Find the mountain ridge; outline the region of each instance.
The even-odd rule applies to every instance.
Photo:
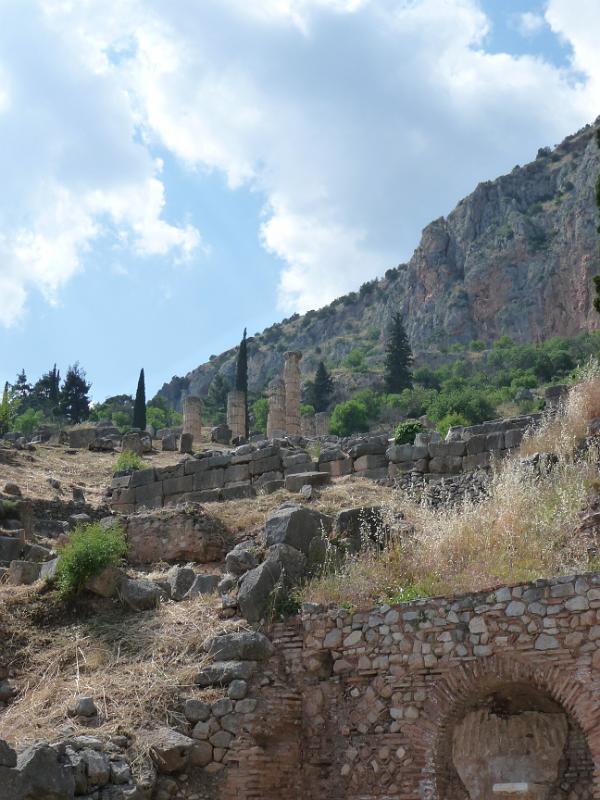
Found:
[[[493,180],[482,182],[447,215],[427,224],[409,262],[392,269],[320,309],[278,322],[249,340],[249,390],[263,392],[270,380],[282,370],[283,352],[290,349],[303,351],[302,372],[308,378],[322,359],[334,369],[355,349],[361,352],[367,372],[347,376],[345,394],[377,381],[382,362],[385,328],[395,310],[401,311],[413,349],[419,357],[427,359],[455,342],[465,344],[476,338],[489,342],[505,334],[519,342],[538,342],[555,335],[569,335],[599,327],[598,315],[593,308],[592,276],[600,270],[594,187],[599,164],[594,132],[600,124],[600,117],[553,148],[541,148],[535,160]],[[184,392],[205,396],[217,372],[233,382],[237,348],[231,348],[181,377],[174,377],[157,392],[173,407],[179,409]]]

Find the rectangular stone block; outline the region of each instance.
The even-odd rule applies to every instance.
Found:
[[[268,457],[250,461],[250,473],[254,476],[267,472],[278,471],[281,469],[281,459],[279,453]]]
[[[155,481],[154,483],[143,486],[139,486],[135,488],[135,500],[137,505],[146,508],[160,508],[163,504],[163,485],[162,481]]]
[[[429,455],[433,458],[448,458],[457,457],[465,455],[466,449],[466,443],[463,441],[452,441],[450,442],[431,442],[428,446]]]
[[[130,483],[131,475],[123,475],[125,476],[113,477],[111,483],[111,488],[115,489],[120,488],[128,488]]]
[[[435,474],[459,474],[462,470],[463,462],[463,458],[459,456],[449,456],[445,457],[434,457],[429,462],[429,472]]]
[[[164,480],[183,477],[185,473],[185,461],[179,464],[157,468],[156,469],[156,476],[157,480]]]
[[[427,445],[413,445],[411,452],[411,460],[416,461],[429,458],[429,450]]]
[[[359,472],[384,468],[387,468],[387,457],[383,454],[367,454],[359,457],[354,460],[354,471]]]
[[[224,485],[224,469],[212,469],[194,475],[193,488],[194,491],[209,489],[221,489]]]
[[[483,452],[477,453],[472,455],[468,455],[463,458],[463,471],[473,471],[480,468],[484,468],[489,466],[491,462],[491,454],[488,450]]]
[[[362,470],[354,473],[358,477],[367,478],[372,480],[376,480],[383,479],[388,477],[387,467],[382,467],[380,468],[375,468]]]
[[[483,434],[478,434],[469,438],[466,443],[466,452],[467,456],[475,455],[483,452],[486,448],[486,442],[487,436]]]
[[[180,494],[185,492],[189,492],[193,490],[193,481],[194,479],[192,475],[172,478],[163,481],[163,492],[165,496],[169,495]]]
[[[248,463],[242,464],[230,465],[225,470],[225,474],[224,478],[226,484],[235,482],[246,481],[250,479],[250,471]]]
[[[507,449],[511,449],[520,446],[523,438],[523,430],[518,428],[514,428],[506,431],[504,435],[504,444]]]
[[[307,461],[302,463],[291,465],[285,469],[285,475],[297,474],[303,472],[316,471],[318,466],[310,460]]]
[[[231,500],[248,498],[256,496],[256,491],[249,481],[241,481],[225,486],[222,491],[223,500]]]
[[[136,493],[135,489],[115,489],[112,494],[112,498],[111,501],[112,505],[119,504],[135,504],[136,500]]]
[[[351,474],[353,466],[352,458],[341,459],[323,462],[319,462],[318,469],[321,472],[328,472],[333,477],[339,477],[345,475]]]
[[[252,459],[254,461],[261,460],[267,458],[277,455],[279,455],[280,449],[278,445],[271,445],[258,449],[252,453]]]
[[[173,498],[173,503],[186,503],[184,502],[196,503],[217,502],[222,500],[221,489],[209,489],[205,490],[193,491]]]
[[[390,447],[386,452],[386,458],[393,463],[407,462],[412,460],[412,452],[413,446],[409,444],[398,445],[396,444]]]
[[[283,466],[286,470],[295,466],[307,464],[310,464],[311,460],[310,456],[305,452],[297,452],[287,455],[283,455],[282,458]]]
[[[491,451],[500,450],[504,448],[504,434],[501,432],[489,434],[486,439],[486,445],[485,449]]]
[[[156,472],[153,466],[151,468],[135,471],[130,477],[129,487],[131,488],[148,485],[156,481]]]

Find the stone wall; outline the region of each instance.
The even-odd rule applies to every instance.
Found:
[[[599,573],[546,580],[453,598],[432,599],[359,611],[304,605],[303,615],[290,625],[276,624],[270,631],[276,654],[260,677],[261,688],[256,714],[231,746],[226,777],[219,797],[226,800],[242,797],[280,800],[282,789],[291,800],[480,800],[484,797],[547,798],[551,800],[587,800],[600,795],[600,577]]]
[[[308,451],[309,441],[300,437],[268,440],[243,445],[230,451],[205,451],[174,466],[145,469],[126,476],[115,477],[112,482],[112,508],[123,513],[132,513],[140,508],[158,508],[171,503],[187,501],[207,502],[255,496],[256,492],[271,492],[283,487],[298,493],[304,484],[323,485],[333,478],[351,474],[372,479],[399,479],[403,476],[420,476],[433,480],[489,466],[494,456],[499,458],[521,443],[524,430],[536,422],[537,417],[532,415],[482,424],[468,428],[451,430],[447,441],[435,441],[430,434],[419,434],[414,445],[390,445],[388,436],[355,437],[346,441],[328,437],[320,441],[320,454],[313,458]]]

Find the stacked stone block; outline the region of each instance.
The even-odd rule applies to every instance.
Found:
[[[191,435],[193,444],[197,445],[200,443],[202,435],[202,401],[198,396],[187,395],[183,401],[183,434],[187,434]]]
[[[286,417],[286,395],[285,384],[283,378],[277,378],[272,381],[269,387],[268,402],[267,438],[272,438],[285,433]]]
[[[233,440],[245,439],[247,434],[246,427],[246,397],[244,391],[235,390],[228,392],[227,403],[227,424],[231,432]]]
[[[288,435],[301,435],[300,409],[301,399],[301,379],[299,363],[303,355],[299,352],[291,351],[284,352],[284,363],[283,378],[285,385],[285,430]]]

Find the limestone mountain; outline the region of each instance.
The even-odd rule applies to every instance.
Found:
[[[332,368],[347,366],[344,392],[377,382],[383,359],[384,331],[394,312],[401,312],[414,352],[430,359],[450,344],[478,339],[489,342],[505,334],[519,342],[537,342],[555,335],[569,335],[599,327],[598,315],[593,308],[592,276],[600,271],[594,190],[599,160],[593,133],[600,123],[600,118],[553,148],[542,148],[534,161],[492,181],[483,182],[446,217],[435,220],[424,229],[421,240],[410,261],[386,272],[384,277],[363,284],[359,291],[344,295],[323,308],[283,320],[249,339],[248,358],[249,390],[259,393],[282,368],[284,350],[303,351],[302,372],[311,376],[322,359]],[[235,347],[162,387],[159,393],[174,407],[179,407],[183,390],[205,396],[215,374],[222,373],[233,386],[236,357]]]

